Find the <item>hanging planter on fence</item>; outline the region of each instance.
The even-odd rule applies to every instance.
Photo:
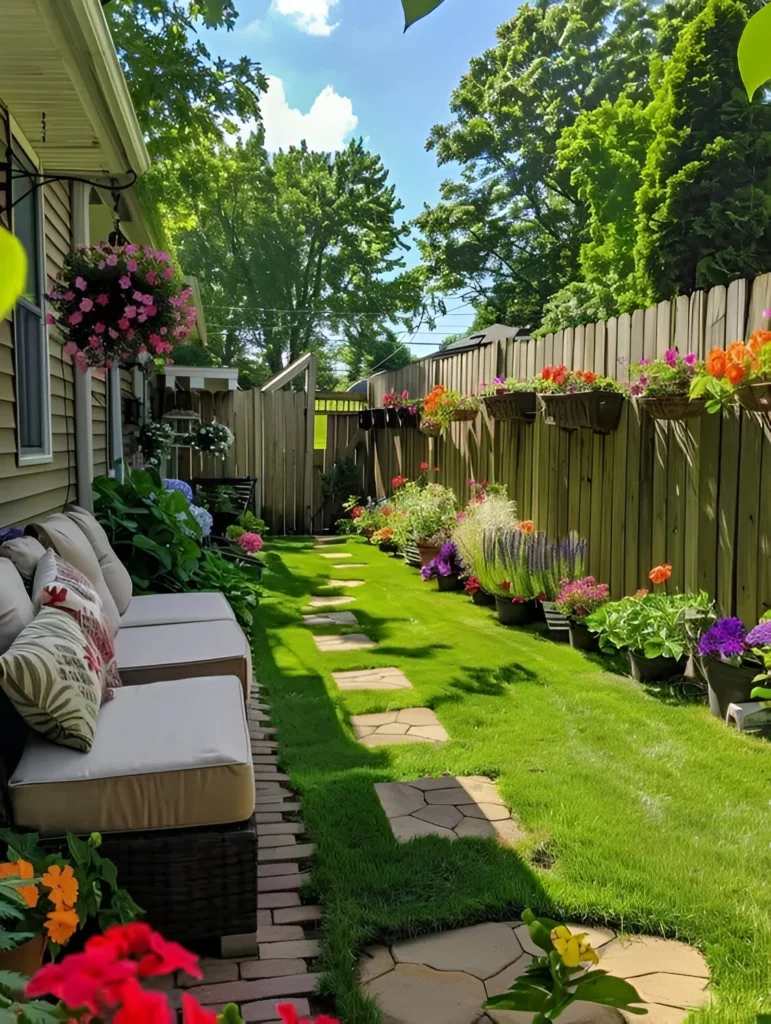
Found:
[[[371,410],[363,410],[358,413],[358,428],[366,431],[372,430],[374,426],[373,411]]]
[[[771,382],[748,383],[735,389],[736,398],[742,407],[753,412],[765,414],[771,414]]]
[[[485,396],[483,400],[488,413],[493,420],[500,421],[510,421],[514,420],[532,423],[536,417],[536,392],[520,391],[502,394]]]
[[[438,421],[427,418],[423,418],[420,423],[420,431],[426,435],[436,437],[441,435],[442,431],[442,425]]]
[[[470,408],[461,406],[455,409],[452,415],[452,422],[469,422],[474,420],[478,417],[479,409],[477,408]]]
[[[686,395],[668,395],[664,396],[643,398],[639,399],[640,406],[655,420],[664,421],[676,421],[697,418],[703,413],[706,407],[707,400],[701,398],[691,399]]]
[[[417,411],[412,412],[406,408],[402,408],[397,410],[400,426],[404,428],[418,429],[420,418]]]
[[[385,408],[386,427],[392,429],[398,429],[401,425],[398,412],[395,408]]]
[[[564,394],[543,394],[538,396],[544,416],[544,422],[569,430],[583,428],[592,430],[597,433],[606,434],[616,430],[619,424],[625,398],[622,393],[611,391],[596,390]]]

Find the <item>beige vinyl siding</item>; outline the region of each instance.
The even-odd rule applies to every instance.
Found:
[[[14,380],[13,337],[10,318],[0,323],[0,527],[20,525],[59,509],[76,495],[75,466],[73,368],[70,358],[63,355],[61,342],[53,331],[49,331],[49,358],[51,391],[52,459],[49,463],[19,468],[17,463],[16,402]],[[45,229],[45,258],[49,290],[70,246],[71,230],[70,197],[68,183],[56,182],[43,187],[43,206]]]
[[[106,475],[108,458],[107,419],[107,394],[105,376],[104,371],[92,372],[92,428],[93,450],[93,471],[95,477]]]

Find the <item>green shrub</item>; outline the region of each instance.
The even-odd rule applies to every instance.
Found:
[[[264,520],[250,511],[246,511],[239,519],[239,525],[244,532],[252,532],[263,536],[270,531]]]
[[[698,594],[680,594],[646,593],[603,605],[585,620],[587,627],[599,635],[600,649],[609,653],[615,650],[629,650],[650,659],[663,656],[679,660],[687,652],[690,636],[714,617],[712,601],[706,591]]]
[[[207,591],[220,591],[225,595],[242,627],[247,630],[253,625],[255,613],[262,590],[258,583],[253,570],[230,561],[215,552],[207,552],[195,572],[193,580],[196,590]]]

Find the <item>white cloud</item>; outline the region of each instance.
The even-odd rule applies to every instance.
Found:
[[[295,25],[302,31],[310,35],[323,36],[328,36],[338,27],[338,23],[330,24],[329,19],[331,10],[340,0],[273,0],[272,8],[279,14],[292,18]]]
[[[261,97],[260,105],[265,129],[265,147],[270,152],[299,145],[304,139],[311,150],[327,152],[342,150],[346,144],[346,139],[358,126],[358,117],[354,114],[351,99],[338,94],[330,84],[318,94],[307,114],[289,106],[281,78],[269,77],[269,91]],[[253,124],[246,123],[241,136],[248,136],[253,128]]]

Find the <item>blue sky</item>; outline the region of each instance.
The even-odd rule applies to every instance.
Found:
[[[261,62],[264,72],[274,80],[263,105],[269,149],[297,143],[305,136],[314,149],[333,149],[360,135],[382,157],[404,205],[406,218],[416,217],[425,202],[436,202],[441,181],[455,173],[454,168],[437,168],[434,154],[423,149],[432,125],[449,120],[449,96],[468,67],[469,59],[495,43],[495,27],[515,14],[516,0],[449,0],[403,35],[403,17],[400,0],[238,0],[239,21],[235,32],[204,32],[204,38],[212,53],[233,59],[245,55]],[[440,338],[448,331],[464,331],[471,323],[474,313],[466,306],[437,324]],[[432,348],[412,345],[415,355],[426,355]],[[448,309],[459,306],[459,299],[448,297]],[[422,334],[414,342],[432,342],[432,337]],[[418,258],[414,249],[409,262]]]

